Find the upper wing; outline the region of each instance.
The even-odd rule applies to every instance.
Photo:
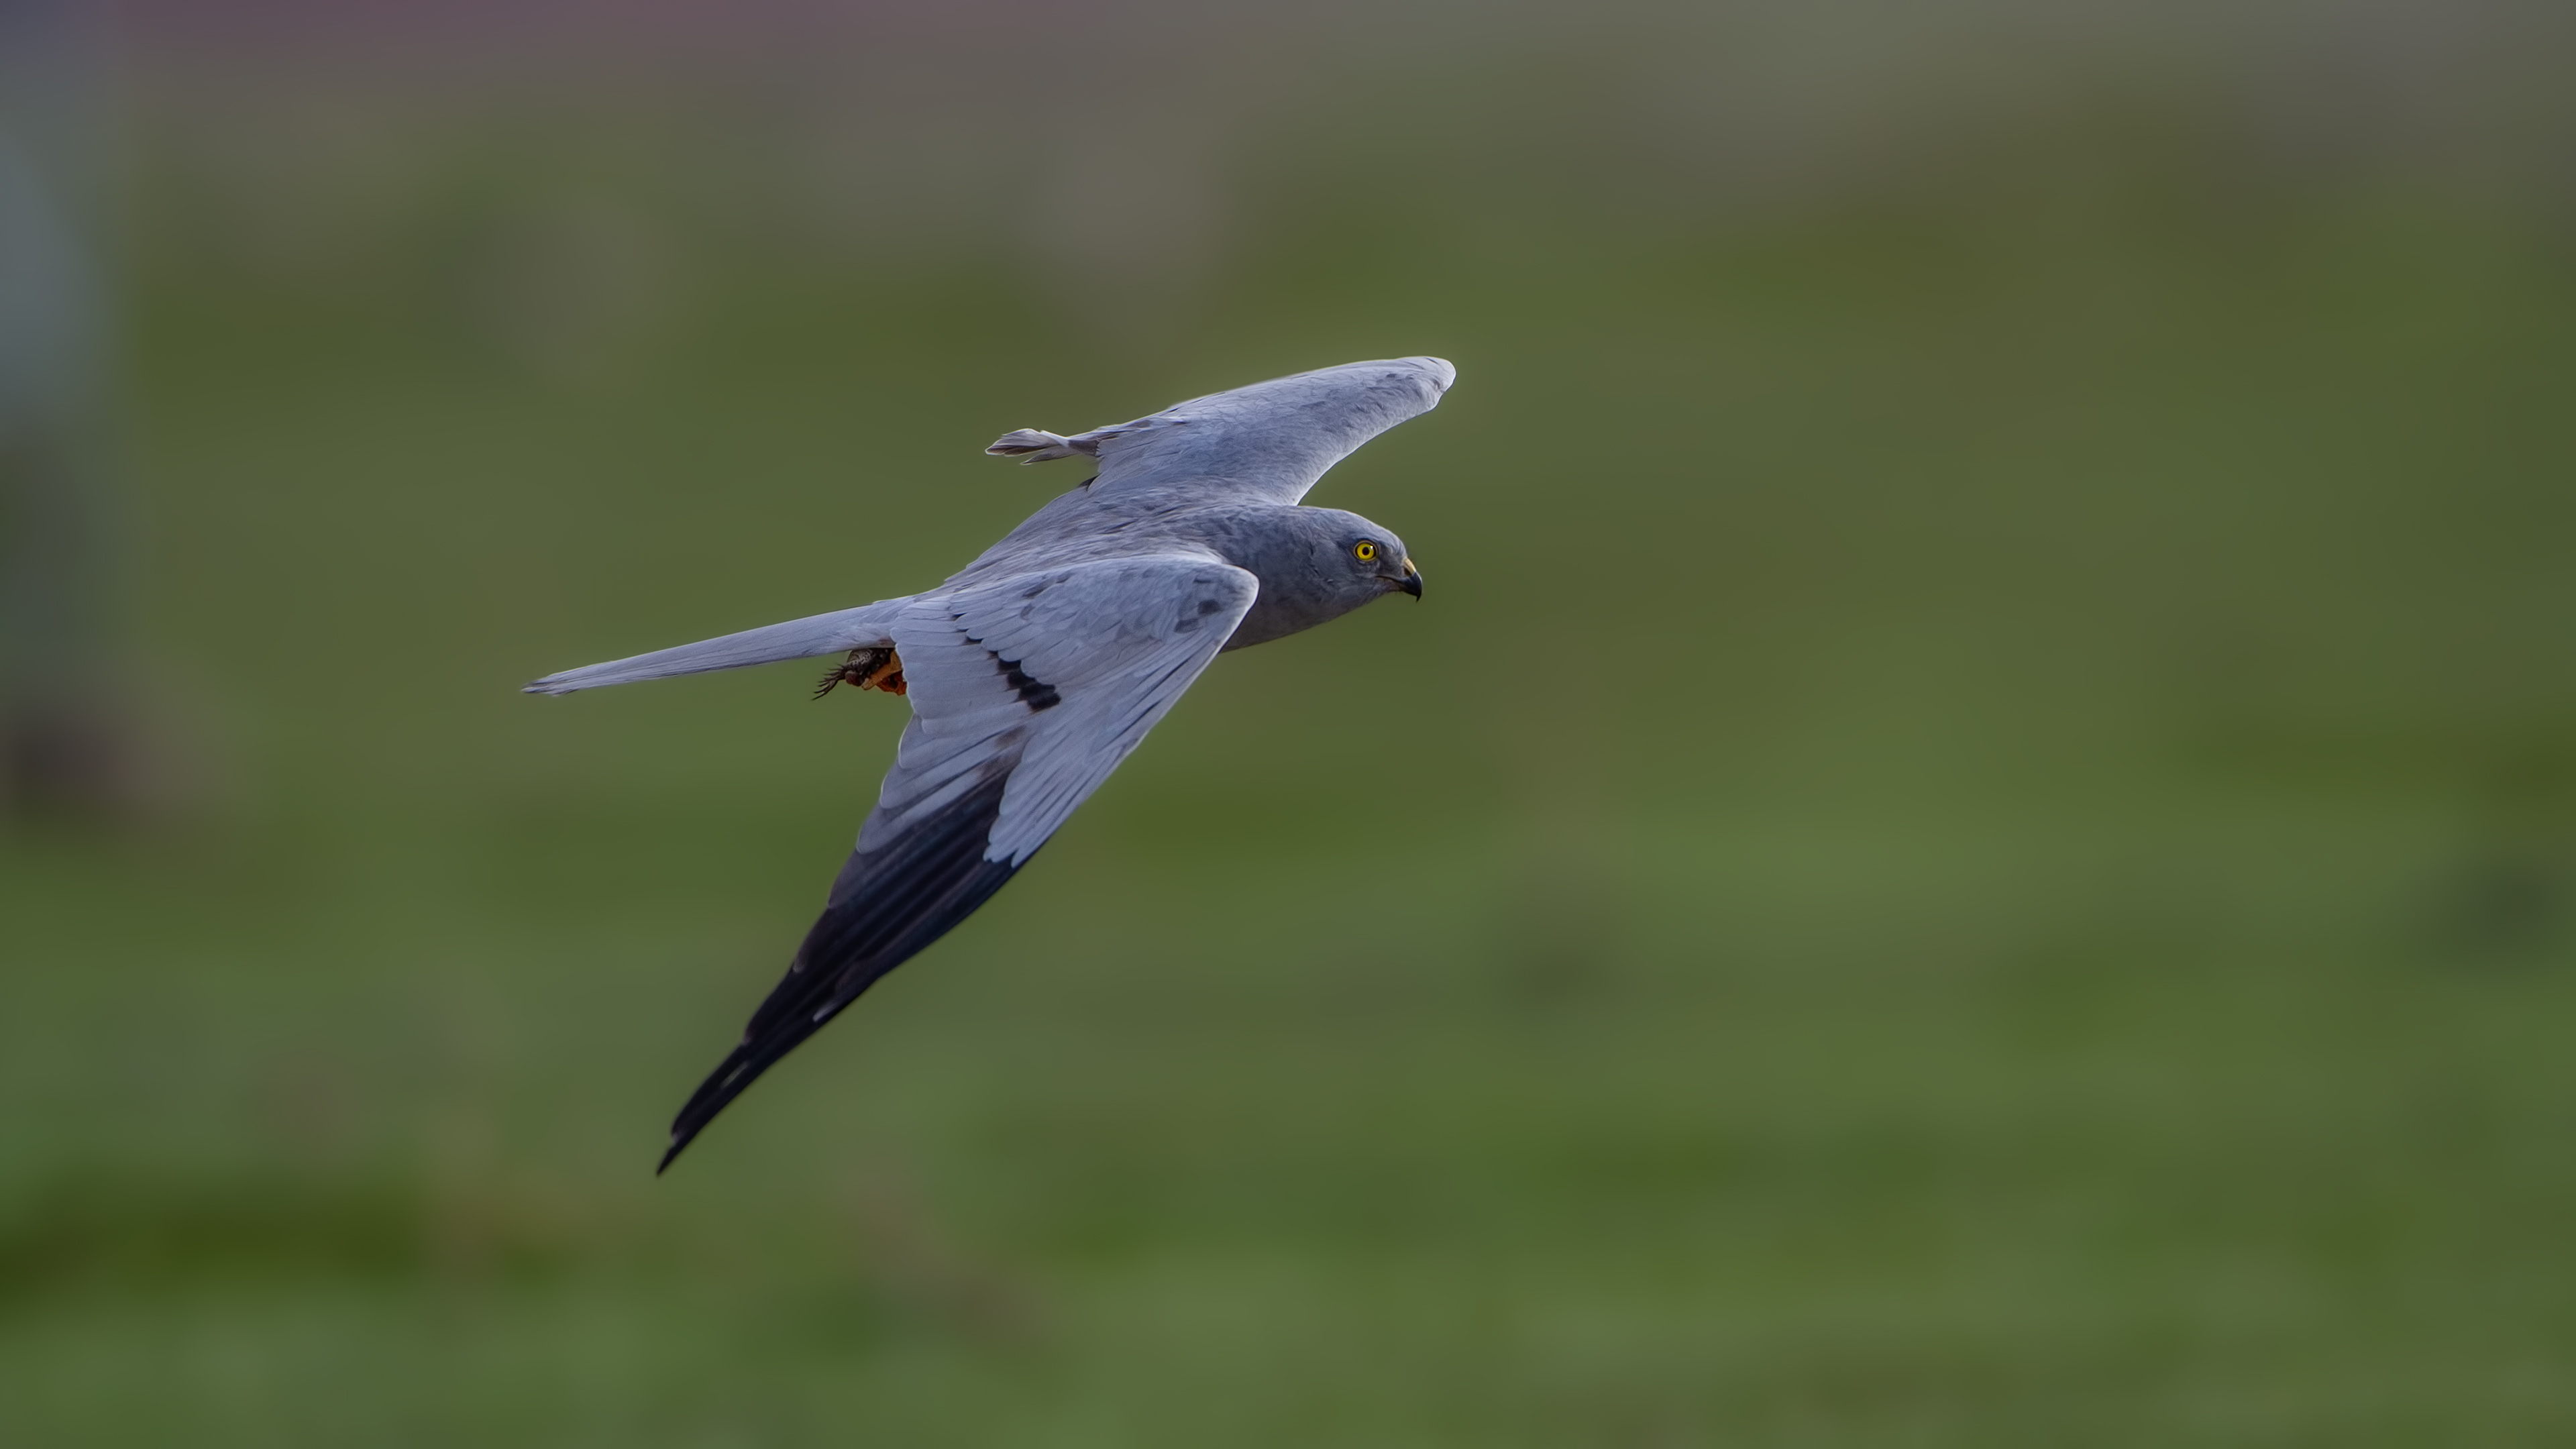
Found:
[[[1256,577],[1212,557],[1173,555],[1101,561],[1028,574],[910,603],[892,625],[915,713],[855,848],[783,979],[751,1019],[740,1045],[704,1082],[675,1119],[664,1168],[739,1092],[869,986],[955,926],[998,890],[1133,749],[1213,658],[1255,599]]]
[[[1374,436],[1435,406],[1456,378],[1453,366],[1438,357],[1412,357],[1350,364],[1284,377],[1180,403],[1148,417],[1067,437],[1028,428],[997,439],[986,451],[1035,463],[1080,453],[1100,459],[1094,492],[1189,484],[1225,489],[1259,501],[1294,505],[1330,467]]]
[[[888,630],[897,612],[912,600],[905,598],[794,620],[618,660],[552,674],[523,687],[524,693],[563,694],[577,690],[838,653],[865,646],[891,644]]]

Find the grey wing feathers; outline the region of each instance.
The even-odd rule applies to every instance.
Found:
[[[909,597],[788,621],[641,655],[552,674],[523,687],[525,693],[562,694],[585,689],[846,652],[859,646],[891,644],[888,626]]]
[[[1020,429],[997,440],[986,451],[1034,462],[1081,454],[1097,458],[1101,466],[1093,493],[1186,484],[1212,485],[1237,491],[1249,499],[1287,504],[1298,502],[1326,470],[1372,437],[1435,406],[1456,377],[1453,366],[1438,357],[1412,357],[1350,364],[1284,377],[1180,403],[1144,418],[1067,437],[1036,429]]]
[[[1169,555],[1109,560],[1037,572],[914,604],[898,618],[894,631],[917,700],[915,725],[908,731],[879,812],[863,830],[858,850],[866,852],[890,805],[904,811],[905,777],[952,753],[1010,752],[1018,756],[987,854],[994,860],[1024,861],[1135,747],[1219,651],[1254,600],[1259,585],[1251,574],[1213,558]]]
[[[1211,660],[1254,601],[1255,577],[1211,557],[1171,555],[1117,559],[1036,572],[908,603],[892,625],[916,711],[858,842],[786,975],[754,1015],[740,1044],[706,1080],[676,1118],[664,1166],[752,1081],[888,972],[942,936],[991,897],[1135,747]]]

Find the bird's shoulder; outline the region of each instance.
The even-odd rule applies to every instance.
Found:
[[[954,589],[1019,574],[1113,559],[1160,556],[1228,558],[1233,541],[1278,524],[1277,515],[1299,513],[1297,506],[1212,499],[1187,488],[1162,488],[1113,493],[1091,493],[1087,484],[1055,498],[947,581],[945,588]]]

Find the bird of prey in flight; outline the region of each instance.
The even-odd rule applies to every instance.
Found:
[[[1300,504],[1324,471],[1380,432],[1435,407],[1456,376],[1444,359],[1413,357],[1330,367],[1197,398],[1131,422],[1069,436],[1022,428],[985,450],[1031,463],[1080,455],[1097,461],[1096,476],[1054,499],[959,572],[929,591],[550,675],[525,687],[544,695],[806,657],[843,655],[817,694],[843,682],[907,697],[912,713],[880,795],[785,976],[752,1016],[740,1042],[678,1112],[661,1169],[760,1075],[883,976],[951,930],[992,896],[1129,754],[1218,653],[1279,638],[1326,622],[1392,592],[1421,597],[1422,576],[1397,535],[1358,514]]]

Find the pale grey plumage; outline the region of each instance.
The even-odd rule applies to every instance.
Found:
[[[1000,439],[986,450],[1003,456],[1028,452],[1028,463],[1081,454],[1099,458],[1101,491],[1138,490],[1169,486],[1233,492],[1244,499],[1294,505],[1333,464],[1379,433],[1432,408],[1455,379],[1454,368],[1441,358],[1414,357],[1391,361],[1358,363],[1285,377],[1180,403],[1146,417],[1066,438],[1026,428]],[[1025,444],[1044,440],[1034,452]]]
[[[1415,357],[1321,369],[1187,401],[1132,422],[1069,436],[1025,428],[1004,436],[987,451],[1032,462],[1080,455],[1098,459],[1098,475],[1052,501],[937,589],[547,676],[526,689],[549,694],[873,647],[897,652],[914,710],[876,804],[805,945],[733,1053],[681,1111],[663,1166],[747,1084],[873,982],[972,912],[1018,869],[1134,748],[1218,653],[1310,628],[1395,590],[1421,595],[1420,575],[1394,534],[1354,514],[1298,505],[1325,470],[1378,433],[1435,406],[1455,378],[1445,360]]]
[[[526,693],[563,694],[599,687],[844,653],[864,646],[889,644],[892,618],[908,600],[896,599],[766,626],[623,659],[560,672],[525,686]]]
[[[973,772],[1004,761],[1011,774],[984,852],[987,860],[1021,865],[1136,745],[1196,678],[1250,607],[1258,588],[1255,575],[1212,558],[1162,555],[1095,561],[926,598],[903,609],[892,630],[916,704],[880,803],[863,827],[856,851],[863,856],[897,838],[914,816],[946,806]],[[1031,699],[994,661],[1014,664],[1021,676],[1054,692],[1053,704]]]
[[[1294,506],[1330,467],[1378,433],[1434,407],[1454,380],[1454,369],[1442,358],[1416,357],[1323,368],[1185,402],[1132,422],[1064,438],[1029,428],[1010,433],[986,450],[1032,463],[1081,454],[1101,459],[1098,477],[1052,501],[941,587],[1089,559],[1142,555],[1166,546],[1201,544],[1219,521],[1206,512],[1225,503]],[[552,694],[845,652],[864,645],[888,644],[894,615],[910,599],[893,599],[549,675],[527,686],[527,692]]]

